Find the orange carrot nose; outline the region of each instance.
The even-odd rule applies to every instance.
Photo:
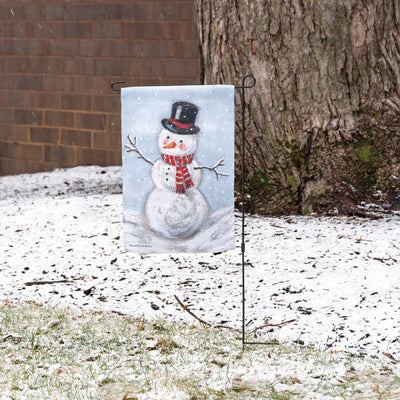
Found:
[[[162,147],[165,148],[172,148],[176,147],[176,143],[174,142],[170,142],[170,143]]]

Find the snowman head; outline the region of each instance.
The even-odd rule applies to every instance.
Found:
[[[158,143],[160,153],[169,155],[174,156],[184,156],[195,153],[197,139],[195,134],[187,134],[183,135],[170,132],[166,129],[163,129],[160,133]]]

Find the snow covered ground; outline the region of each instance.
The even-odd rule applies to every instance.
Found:
[[[236,218],[237,234],[237,250],[221,253],[142,255],[127,252],[123,249],[121,167],[79,167],[71,169],[28,175],[0,177],[0,205],[2,212],[0,223],[0,299],[40,302],[51,305],[67,305],[126,313],[139,317],[160,316],[169,319],[193,321],[193,317],[183,311],[174,296],[178,296],[200,319],[241,329],[241,292],[240,215]],[[268,335],[281,341],[314,344],[317,348],[381,357],[385,355],[400,360],[400,213],[384,213],[380,219],[369,219],[342,217],[312,217],[290,216],[276,218],[253,216],[246,217],[246,317],[248,333],[267,322],[271,325],[256,331],[261,341]]]

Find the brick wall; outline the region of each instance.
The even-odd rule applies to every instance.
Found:
[[[0,4],[0,175],[34,172],[79,165],[117,165],[121,163],[120,116],[120,103],[119,94],[110,90],[110,83],[119,79],[128,80],[130,85],[166,85],[199,83],[199,50],[193,0],[158,1],[146,0],[106,0],[2,0]]]

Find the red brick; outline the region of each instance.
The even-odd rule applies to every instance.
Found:
[[[73,18],[73,7],[68,5],[64,5],[52,4],[50,5],[44,5],[43,10],[43,15],[45,19],[50,20],[62,21],[68,20],[72,20]],[[30,19],[35,19],[31,17]]]
[[[16,57],[10,56],[12,57],[4,57],[0,58],[0,72],[26,73],[29,72],[30,67],[29,58],[27,57]]]
[[[199,73],[199,62],[196,60],[166,60],[163,62],[164,66],[164,73],[166,77],[192,78],[197,77]]]
[[[195,24],[196,22],[196,14],[195,3],[196,2],[193,1],[189,2],[183,2],[179,3],[179,21],[188,20]]]
[[[113,91],[111,95],[93,96],[91,98],[91,109],[94,111],[99,111],[111,113],[119,113],[121,108],[120,100],[120,96],[116,95]]]
[[[108,157],[109,155],[108,165],[121,165],[122,163],[122,156],[121,149],[118,151],[109,151]]]
[[[13,146],[13,158],[21,159],[36,160],[42,160],[43,158],[43,147],[42,145],[30,144],[26,144],[14,143]]]
[[[86,164],[121,164],[120,135],[120,96],[110,90],[110,84],[113,80],[126,79],[132,85],[197,84],[199,79],[199,55],[194,2],[190,0],[140,0],[136,1],[124,0],[115,1],[99,0],[38,0],[2,0],[0,7],[0,63],[0,141],[11,143],[15,141],[25,145],[37,145],[32,148],[18,148],[16,155],[25,157],[25,150],[32,150],[34,158],[39,158],[37,150],[46,144],[46,159],[19,159],[12,164],[16,171],[39,170],[77,164],[76,149],[82,147],[86,152],[79,151],[80,162]],[[1,155],[0,174],[4,173],[4,159],[11,160],[12,152],[9,158]],[[59,143],[64,150],[56,150]]]
[[[45,108],[56,109],[60,108],[60,94],[47,92],[48,93],[42,92],[32,92],[30,96],[31,103],[32,107],[37,108]]]
[[[40,56],[45,54],[44,44],[43,40],[39,39],[17,39],[15,42],[15,54],[19,55],[23,55]]]
[[[106,115],[104,114],[92,113],[77,113],[76,118],[76,128],[81,129],[95,130],[99,130],[101,131],[106,130]]]
[[[0,123],[13,123],[14,121],[14,109],[10,108],[0,108]]]
[[[60,72],[60,60],[56,58],[40,57],[34,57],[36,58],[32,58],[31,65],[31,71],[34,73],[54,74]]]
[[[143,55],[142,47],[142,43],[137,41],[122,41],[118,40],[113,43],[109,48],[109,56],[120,57],[127,57],[131,58],[142,57]]]
[[[61,36],[61,26],[62,24],[58,22],[33,22],[32,25],[32,36],[38,38],[57,38]]]
[[[95,5],[92,4],[88,5],[76,5],[75,8],[75,20],[88,20],[92,21],[99,20],[104,20],[106,16],[106,6],[104,5]]]
[[[110,79],[103,77],[75,77],[74,82],[73,92],[76,93],[99,94],[109,94],[111,89],[110,88]]]
[[[173,39],[178,40],[190,40],[197,39],[198,35],[196,23],[193,21],[166,21],[161,23],[162,27],[162,37],[160,38],[169,40]]]
[[[159,2],[151,2],[147,1],[141,5],[141,20],[157,20],[155,21],[163,20],[176,20],[178,17],[178,6],[176,3],[166,2],[166,4]]]
[[[120,60],[110,59],[96,59],[94,62],[94,71],[95,75],[121,76],[124,74],[124,62]]]
[[[16,91],[0,91],[0,108],[0,114],[2,109],[6,110],[7,107],[19,107],[30,108],[30,101],[29,96],[22,92]],[[14,114],[12,110],[8,110],[4,111],[10,114]]]
[[[46,110],[45,115],[45,125],[47,126],[64,127],[73,127],[75,123],[75,114],[72,112],[56,111],[52,111]]]
[[[136,4],[112,4],[108,6],[108,13],[109,19],[114,20],[141,20],[141,12],[140,5]]]
[[[195,22],[196,21],[180,21],[177,26],[174,27],[172,23],[170,24],[170,28],[172,28],[175,35],[170,36],[178,39],[180,38],[184,38],[184,40],[198,40],[198,33],[197,26]]]
[[[61,134],[61,144],[64,145],[69,145],[83,147],[91,147],[91,132],[86,131],[62,129]]]
[[[4,175],[19,174],[31,172],[30,167],[30,165],[31,161],[27,160],[20,160],[14,159],[10,157],[11,158],[0,157],[0,175]],[[0,150],[0,154],[2,154],[1,152]]]
[[[16,4],[16,0],[2,0],[2,4],[7,4],[14,5]],[[19,3],[18,4],[26,3],[30,3],[33,1],[31,0],[21,0],[17,2]]]
[[[165,23],[159,22],[161,21],[155,22],[145,22],[139,21],[141,22],[126,23],[125,27],[126,37],[129,39],[165,39],[164,33],[165,29]]]
[[[0,20],[13,20],[13,18],[12,7],[8,6],[1,6],[0,9]]]
[[[0,108],[0,123],[13,123],[14,121],[14,110],[12,109],[4,108]]]
[[[129,62],[128,67],[128,75],[150,76],[155,77],[161,75],[161,61],[157,59],[136,59]]]
[[[15,40],[6,40],[2,39],[1,41],[0,39],[0,55],[14,55],[15,53]]]
[[[79,58],[69,58],[63,60],[63,73],[68,74],[90,75],[92,72],[93,68],[91,59]]]
[[[0,139],[1,141],[24,142],[28,142],[29,138],[29,129],[31,129],[27,126],[18,126],[14,124],[10,125],[3,125],[3,123],[0,127]]]
[[[132,39],[161,39],[159,40],[173,39],[177,40],[196,39],[198,36],[196,24],[192,22],[160,21],[149,22],[147,21],[141,21],[139,22],[127,23],[125,28],[127,38]]]
[[[96,150],[92,149],[76,148],[76,159],[77,165],[99,165],[104,166],[108,165],[108,152],[105,150]]]
[[[30,130],[30,141],[33,143],[38,143],[57,144],[59,141],[59,129],[57,128],[35,127],[31,127]]]
[[[78,55],[86,57],[109,57],[111,53],[114,42],[105,40],[79,40],[79,46]]]
[[[181,48],[180,54],[181,58],[190,58],[199,59],[200,57],[199,45],[197,40],[185,40],[187,41],[182,41],[180,44],[180,50]]]
[[[80,38],[78,39],[86,38],[90,38],[91,36],[91,23],[79,22],[67,22],[69,23],[64,23],[62,26],[62,36],[67,39],[70,38]]]
[[[25,108],[29,108],[30,106],[30,96],[25,93],[21,91],[0,91],[0,107],[16,107],[14,106]]]
[[[78,51],[78,41],[71,39],[50,39],[45,42],[44,49],[46,56],[60,56],[64,57],[69,56],[76,56]]]
[[[98,149],[119,150],[121,149],[121,136],[119,133],[101,132],[94,132],[93,135],[93,142],[94,148]]]
[[[62,94],[61,97],[61,108],[68,110],[85,110],[90,111],[91,109],[91,97],[90,95],[78,94]]]
[[[16,124],[29,125],[41,125],[43,121],[43,115],[42,111],[27,109],[16,109],[14,113],[14,120]]]
[[[16,4],[16,0],[2,0],[2,4],[7,4],[14,5]],[[30,3],[33,1],[31,0],[19,0],[18,2],[19,4],[26,3]]]
[[[201,83],[198,76],[190,78],[183,78],[177,77],[173,78],[163,77],[162,81],[162,85],[168,86],[179,85],[200,85]]]
[[[30,32],[30,28],[29,23],[18,23],[15,22],[11,23],[4,23],[0,25],[0,30],[2,38],[3,37],[25,37],[29,36]]]
[[[69,76],[46,76],[46,77],[43,81],[43,89],[44,91],[53,92],[71,92],[73,91],[74,83],[74,78]]]
[[[180,51],[180,41],[164,40],[158,40],[156,41],[144,41],[142,47],[143,45],[143,56],[146,58],[175,58],[179,57]],[[132,57],[136,57],[133,54]]]
[[[0,141],[0,155],[3,157],[13,157],[13,149],[14,145],[13,143]]]
[[[57,168],[67,168],[75,166],[74,162],[70,163],[51,162],[43,161],[37,161],[31,160],[29,164],[30,164],[29,169],[30,167],[29,173],[33,173],[47,171],[51,171]]]
[[[75,149],[71,147],[47,145],[46,145],[44,147],[44,160],[50,162],[54,162],[66,164],[70,164],[74,163],[75,159]]]
[[[123,26],[120,22],[114,21],[103,21],[101,22],[93,22],[92,25],[93,32],[92,33],[94,38],[121,38],[123,35]]]
[[[0,20],[8,20],[12,21],[23,20],[21,21],[35,20],[40,18],[40,8],[33,4],[29,5],[17,6],[14,4],[19,2],[14,2],[13,6],[0,6]]]
[[[119,114],[109,114],[107,120],[107,129],[108,131],[119,132],[120,134],[121,130],[121,115]]]

